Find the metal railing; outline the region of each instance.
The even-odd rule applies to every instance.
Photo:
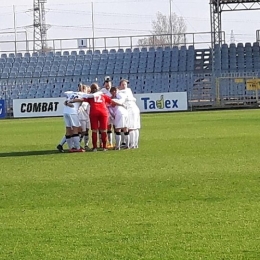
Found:
[[[42,51],[70,51],[75,50],[77,51],[81,49],[90,50],[94,50],[113,49],[117,49],[122,48],[122,49],[139,47],[162,46],[170,46],[172,42],[174,46],[175,45],[183,45],[185,46],[192,45],[199,48],[211,48],[211,32],[198,32],[194,33],[174,34],[148,35],[120,36],[108,37],[86,38],[84,36],[80,38],[62,39],[48,39],[46,43],[47,49]],[[34,40],[28,39],[27,32],[22,32],[26,35],[21,39],[17,39],[13,33],[9,32],[9,39],[4,40],[0,40],[0,53],[15,53],[22,52],[20,53],[30,52],[34,52]],[[150,39],[148,44],[140,44],[140,40],[145,38],[149,38]],[[175,39],[181,39],[180,43],[174,45]],[[225,39],[225,34],[226,33],[222,32],[223,36],[224,41]]]

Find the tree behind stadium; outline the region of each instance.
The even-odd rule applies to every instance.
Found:
[[[158,12],[157,13],[156,18],[157,19],[152,21],[152,28],[151,32],[152,36],[146,37],[138,40],[138,45],[141,47],[147,47],[170,46],[182,45],[185,41],[186,24],[183,18],[178,16],[174,13],[173,13],[169,16],[163,15],[162,13]]]

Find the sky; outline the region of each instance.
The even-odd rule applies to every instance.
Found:
[[[66,39],[92,37],[93,33],[95,37],[129,36],[150,34],[152,20],[155,20],[157,11],[169,16],[170,10],[170,0],[93,0],[93,13],[91,7],[92,5],[90,0],[48,0],[45,5],[46,13],[46,23],[48,26],[48,31],[47,35],[48,39]],[[9,32],[13,32],[15,27],[17,32],[17,39],[21,40],[25,38],[25,31],[29,39],[33,39],[33,0],[12,0],[6,1],[0,0],[0,41],[3,41],[10,37]],[[222,14],[222,30],[225,31],[226,38],[226,42],[230,43],[231,30],[233,31],[235,42],[254,42],[256,39],[256,30],[260,29],[259,22],[259,11],[253,11],[226,12]],[[184,18],[187,26],[187,33],[210,32],[210,9],[209,0],[172,0],[171,6],[173,12]],[[197,41],[210,41],[210,34],[198,34],[196,37]],[[94,18],[94,23],[92,23],[92,13]]]

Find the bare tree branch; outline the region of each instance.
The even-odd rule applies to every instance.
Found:
[[[138,45],[142,47],[148,47],[155,46],[153,47],[164,46],[177,46],[185,43],[185,36],[186,28],[187,28],[184,20],[183,17],[180,17],[173,13],[169,16],[163,15],[162,13],[158,12],[156,16],[156,20],[152,20],[152,28],[151,32],[152,36],[143,38],[138,40]]]

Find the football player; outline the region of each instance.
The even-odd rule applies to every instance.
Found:
[[[121,131],[123,131],[125,135],[126,148],[129,148],[129,133],[127,128],[128,122],[128,113],[127,109],[123,105],[125,101],[126,98],[122,94],[118,94],[118,90],[116,87],[112,87],[110,90],[112,97],[111,95],[112,100],[119,102],[123,106],[117,106],[113,105],[109,106],[109,110],[111,115],[113,119],[113,123],[115,131],[115,137],[116,143],[115,150],[120,150],[121,140]]]
[[[137,105],[136,104],[136,100],[131,90],[128,86],[129,81],[125,79],[121,79],[120,81],[119,90],[119,94],[123,93],[126,97],[126,99],[125,103],[127,108],[128,114],[128,127],[130,138],[130,148],[138,148],[139,139],[140,119],[140,111]]]

